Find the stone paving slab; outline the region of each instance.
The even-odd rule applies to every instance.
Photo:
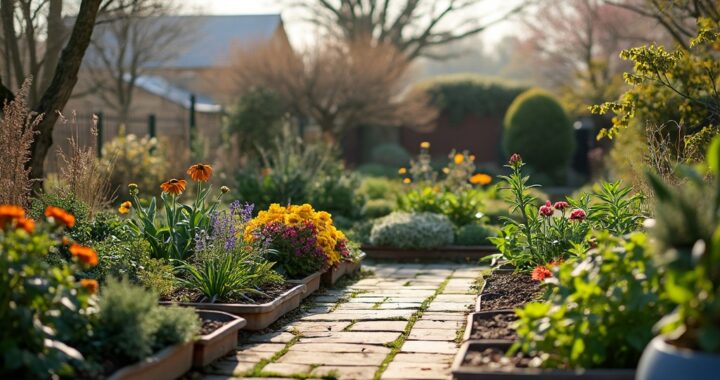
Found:
[[[430,304],[427,310],[429,312],[437,312],[456,311],[460,312],[467,311],[471,310],[474,305],[473,303],[455,303],[439,302],[435,301]]]
[[[330,321],[324,322],[303,322],[301,321],[292,323],[284,328],[285,332],[286,331],[296,330],[302,333],[312,331],[341,331],[351,324],[348,322],[334,322]]]
[[[412,302],[414,303],[406,302],[384,302],[376,306],[372,306],[376,304],[350,303],[345,303],[340,305],[336,310],[340,312],[347,310],[384,310],[407,309],[417,309],[421,306],[421,302]]]
[[[353,379],[363,380],[372,379],[378,367],[374,366],[319,366],[312,371],[312,376],[323,376],[332,373],[342,379],[355,380]]]
[[[364,344],[374,344],[383,345],[391,342],[397,339],[400,334],[393,332],[354,332],[309,332],[303,335],[299,342],[302,343],[341,343]]]
[[[328,343],[298,342],[298,343],[290,347],[288,351],[291,352],[295,351],[302,352],[338,353],[375,353],[387,355],[391,350],[387,347],[379,345],[348,343]]]
[[[355,323],[351,328],[350,326],[350,331],[392,331],[401,332],[405,330],[407,323],[406,321],[363,321]]]
[[[238,346],[238,355],[255,354],[262,352],[269,352],[273,353],[277,352],[281,350],[285,347],[285,343],[258,343],[254,344],[242,344]]]
[[[380,379],[447,379],[450,366],[449,364],[423,363],[407,363],[392,361]]]
[[[253,335],[248,338],[248,342],[256,342],[260,343],[264,342],[277,343],[287,343],[296,336],[289,332],[273,332],[268,334],[258,335]]]
[[[454,341],[457,336],[457,330],[453,329],[425,329],[417,328],[415,325],[407,339],[412,340],[422,340],[445,341]]]
[[[360,366],[378,366],[382,363],[386,356],[385,354],[373,353],[335,353],[331,355],[319,355],[313,352],[306,352],[290,351],[278,360],[279,363],[309,364],[314,365],[325,365],[338,366],[350,363]]]
[[[457,346],[454,342],[447,342],[423,340],[406,340],[401,348],[401,352],[420,353],[431,353],[450,354],[454,354],[458,351]]]
[[[318,314],[306,316],[301,319],[304,321],[346,321],[369,320],[406,319],[410,318],[414,311],[412,310],[371,310],[367,311],[353,311],[337,312],[325,314]]]

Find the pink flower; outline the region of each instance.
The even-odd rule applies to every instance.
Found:
[[[570,206],[569,205],[567,202],[563,201],[557,201],[553,206],[554,208],[561,211]]]
[[[548,217],[552,216],[554,212],[553,207],[550,201],[548,200],[545,205],[541,206],[539,209],[539,213],[544,216]]]
[[[522,159],[520,155],[516,153],[515,153],[513,154],[512,154],[509,160],[509,163],[512,165],[519,164],[517,163],[522,163]]]
[[[581,209],[573,209],[570,215],[570,219],[573,220],[583,221],[586,217],[587,216],[585,211]]]

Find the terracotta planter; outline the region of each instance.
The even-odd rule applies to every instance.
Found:
[[[720,354],[703,353],[676,347],[669,344],[661,337],[655,337],[648,345],[644,351],[638,366],[637,380],[653,380],[682,379],[705,380],[717,379],[720,371]]]
[[[466,326],[463,337],[463,341],[469,341],[474,331],[474,322],[483,319],[492,319],[495,315],[500,314],[515,314],[514,310],[504,309],[506,310],[485,311],[472,313],[468,314]]]
[[[194,343],[193,364],[193,368],[203,368],[218,359],[235,350],[238,344],[238,331],[247,324],[245,319],[226,313],[218,311],[202,310],[198,310],[197,313],[202,319],[224,322],[223,326],[207,335],[203,335]]]
[[[165,349],[152,356],[145,359],[138,363],[124,367],[113,373],[107,380],[170,380],[175,379],[181,376],[191,369],[193,361],[193,343],[189,342],[184,344],[172,346]]]
[[[288,283],[305,285],[305,291],[303,292],[302,299],[304,299],[308,297],[320,288],[321,277],[324,272],[318,271],[301,279],[293,280],[287,280]]]
[[[453,378],[459,380],[491,379],[502,380],[635,380],[635,369],[600,369],[578,370],[560,370],[535,368],[499,369],[493,369],[464,365],[468,352],[481,351],[487,348],[496,348],[505,351],[509,349],[512,343],[508,341],[468,341],[462,345],[456,357],[452,367]]]
[[[411,261],[424,260],[443,260],[460,261],[477,260],[492,254],[497,253],[497,249],[493,246],[455,246],[441,247],[424,250],[414,249],[407,249],[388,247],[363,247],[363,251],[371,258],[399,261],[407,260]]]
[[[496,311],[498,310],[483,310],[482,307],[482,302],[483,298],[494,299],[498,298],[501,296],[499,294],[495,293],[483,293],[478,296],[476,304],[476,312],[481,312]]]
[[[363,251],[360,257],[357,262],[346,261],[342,261],[337,265],[328,269],[327,271],[323,273],[322,280],[323,284],[327,286],[332,286],[344,276],[353,274],[359,271],[361,267],[361,262],[367,256]]]
[[[237,303],[233,304],[223,303],[191,303],[187,302],[175,303],[181,306],[192,307],[198,309],[220,311],[232,314],[244,318],[247,322],[245,329],[250,330],[259,330],[267,327],[286,313],[298,307],[302,298],[305,287],[305,285],[298,284],[270,302],[262,304],[245,304]],[[175,302],[163,301],[160,304],[172,304]]]

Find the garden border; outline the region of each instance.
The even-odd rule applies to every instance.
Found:
[[[171,380],[179,377],[186,373],[192,368],[194,349],[194,343],[191,341],[186,343],[170,346],[136,363],[120,368],[109,376],[107,380]]]
[[[209,334],[202,335],[195,341],[193,355],[193,368],[199,369],[208,365],[227,354],[236,348],[238,344],[238,332],[248,323],[245,319],[225,312],[209,310],[196,310],[197,314],[204,319],[218,320],[226,324]]]

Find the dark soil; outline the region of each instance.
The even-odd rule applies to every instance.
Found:
[[[201,335],[207,335],[215,331],[225,325],[225,322],[214,320],[207,319],[203,319],[202,322],[201,331]]]
[[[506,356],[505,351],[497,348],[487,348],[481,351],[468,351],[464,359],[463,365],[483,368],[489,370],[510,370],[518,368],[527,368],[531,367],[531,362],[533,358],[521,352],[518,352],[511,356]]]
[[[506,275],[494,275],[487,279],[481,300],[481,310],[513,309],[524,305],[539,298],[543,291],[540,282],[532,280],[529,274],[510,274]]]
[[[285,284],[275,284],[265,286],[258,290],[264,294],[258,294],[246,293],[241,296],[236,296],[225,299],[215,300],[215,303],[228,303],[251,304],[262,304],[272,301],[293,287],[298,286],[295,284],[283,283]],[[192,289],[179,288],[168,296],[161,299],[163,301],[188,302],[198,303],[209,302],[209,300],[202,294]]]
[[[515,329],[510,327],[513,322],[519,319],[514,313],[503,313],[501,314],[497,314],[488,319],[479,319],[475,321],[474,320],[472,334],[470,339],[491,339],[516,340],[518,337]]]

